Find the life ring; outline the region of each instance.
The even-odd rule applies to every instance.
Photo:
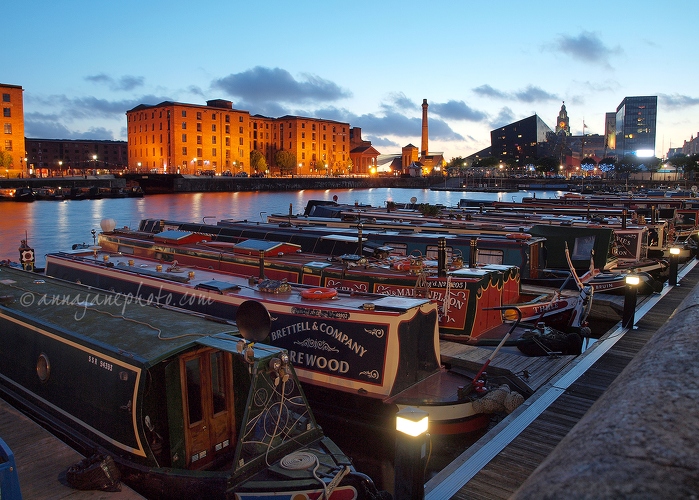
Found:
[[[509,239],[522,240],[527,240],[531,238],[531,234],[525,233],[509,233],[505,236]]]
[[[33,262],[35,259],[34,255],[34,251],[31,249],[21,250],[21,261],[22,263],[29,262]]]
[[[331,299],[338,295],[337,289],[321,287],[322,288],[317,288],[305,289],[300,292],[302,298],[316,300],[324,300]]]
[[[400,260],[393,263],[393,268],[400,271],[406,271],[410,270],[411,263],[410,260],[405,259],[401,260]]]

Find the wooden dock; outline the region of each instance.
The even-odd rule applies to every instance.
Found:
[[[653,295],[640,302],[635,314],[636,324],[634,329],[623,329],[620,325],[607,332],[592,349],[588,350],[567,366],[548,384],[543,387],[523,405],[503,420],[453,462],[425,484],[425,496],[426,500],[463,499],[505,499],[510,497],[545,459],[603,393],[699,282],[699,267],[693,262],[681,269],[681,287],[665,287],[662,293]]]
[[[14,453],[23,500],[39,499],[44,500],[54,500],[68,498],[72,500],[84,499],[95,500],[131,500],[144,498],[122,483],[120,492],[84,491],[71,488],[65,480],[65,472],[72,465],[83,459],[81,455],[5,401],[0,398],[0,435]]]

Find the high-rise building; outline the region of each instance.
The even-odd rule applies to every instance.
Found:
[[[657,111],[657,96],[639,96],[635,97],[626,97],[616,109],[616,156],[621,157],[626,155],[649,156],[655,156],[656,127]]]
[[[23,106],[23,87],[15,85],[0,84],[2,111],[3,139],[0,143],[0,149],[3,153],[2,176],[9,177],[24,176],[28,175],[25,155],[24,121]]]

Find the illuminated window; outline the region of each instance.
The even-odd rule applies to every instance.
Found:
[[[4,133],[7,134],[12,134],[12,125],[9,123],[5,123],[4,126]]]

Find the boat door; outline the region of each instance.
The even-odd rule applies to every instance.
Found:
[[[205,467],[218,456],[231,450],[231,444],[235,443],[234,436],[235,428],[234,421],[231,361],[229,353],[211,348],[203,348],[180,357],[180,367],[185,432],[185,439],[187,467],[196,469]]]

